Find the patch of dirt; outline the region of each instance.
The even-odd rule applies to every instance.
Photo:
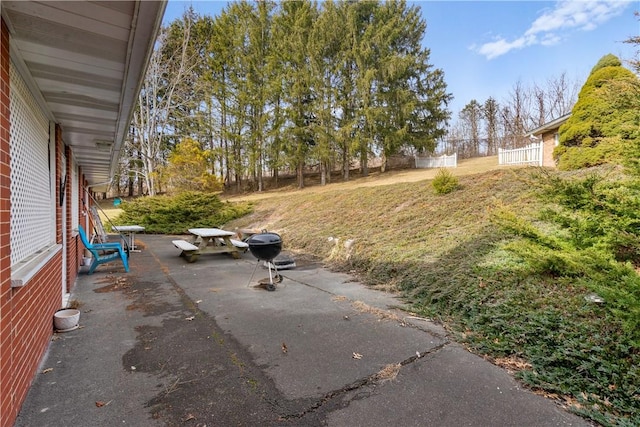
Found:
[[[107,276],[107,278],[111,283],[108,285],[95,289],[94,292],[98,293],[102,293],[118,291],[129,289],[131,286],[126,277]]]

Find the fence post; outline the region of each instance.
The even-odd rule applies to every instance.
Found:
[[[543,165],[543,160],[544,150],[543,141],[541,137],[541,141],[539,143],[539,166],[542,167]]]

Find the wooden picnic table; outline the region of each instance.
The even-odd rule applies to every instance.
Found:
[[[240,249],[246,249],[242,242],[232,239],[235,233],[217,228],[193,228],[188,230],[193,236],[192,244],[198,247],[200,254],[213,253],[230,253],[235,258],[240,258]]]

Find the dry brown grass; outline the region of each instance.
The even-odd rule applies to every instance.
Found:
[[[399,373],[401,368],[401,363],[395,364],[388,364],[375,375],[375,379],[380,382],[385,383],[383,382],[390,381],[395,379]]]
[[[285,196],[295,194],[324,193],[358,188],[373,187],[430,180],[434,178],[439,169],[411,169],[407,170],[393,170],[382,173],[378,172],[371,173],[366,177],[361,177],[353,174],[348,182],[334,182],[324,186],[311,184],[302,189],[292,186],[287,186],[279,189],[256,193],[222,196],[228,201],[253,201],[265,199],[277,196]],[[499,166],[497,156],[484,157],[460,160],[457,167],[449,169],[454,176],[462,176],[480,173],[500,168],[506,169],[509,167]]]
[[[316,256],[335,265],[350,265],[366,275],[369,283],[387,291],[396,291],[401,281],[409,280],[406,275],[420,275],[416,267],[426,268],[445,254],[464,248],[474,250],[477,236],[491,232],[492,225],[490,219],[492,209],[498,204],[517,205],[518,212],[534,208],[528,205],[527,168],[501,168],[496,157],[466,160],[453,170],[460,180],[460,189],[450,194],[442,196],[435,193],[430,181],[438,170],[412,170],[395,172],[342,183],[244,196],[245,200],[254,201],[254,210],[252,214],[225,225],[226,229],[243,228],[265,229],[281,234],[287,249]],[[388,274],[395,271],[403,274]],[[237,197],[230,200],[241,200]]]
[[[400,322],[404,323],[400,317],[390,311],[371,306],[361,301],[355,301],[351,304],[353,308],[362,313],[372,314],[380,320],[391,320]]]

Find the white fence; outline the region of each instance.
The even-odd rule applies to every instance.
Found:
[[[542,166],[543,162],[543,142],[538,143],[533,143],[525,147],[516,149],[498,149],[499,165],[505,165],[528,164]]]
[[[455,154],[449,156],[445,155],[437,157],[420,157],[416,156],[415,160],[416,164],[416,168],[435,168],[450,167],[454,168],[457,167],[457,153],[453,153]]]

